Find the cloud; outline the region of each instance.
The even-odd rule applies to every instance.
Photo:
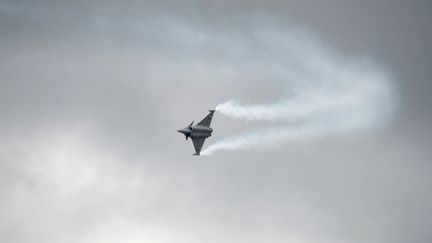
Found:
[[[407,126],[405,122],[415,117],[427,117],[427,112],[419,112],[426,102],[406,103],[407,88],[422,84],[416,78],[428,75],[411,55],[426,58],[406,45],[420,28],[429,26],[430,20],[413,28],[406,24],[409,15],[397,14],[396,3],[384,4],[377,15],[377,5],[357,2],[347,5],[315,2],[312,9],[308,3],[268,2],[217,2],[160,3],[111,1],[102,3],[98,1],[61,2],[57,1],[3,3],[9,10],[0,12],[1,55],[0,66],[0,236],[1,242],[143,242],[352,242],[429,242],[430,211],[429,122],[421,119],[427,126]],[[193,147],[175,130],[205,115],[209,108],[235,97],[241,106],[252,104],[275,104],[296,98],[300,101],[306,99],[301,91],[314,87],[318,78],[334,72],[333,64],[316,69],[316,55],[336,60],[338,69],[361,75],[359,81],[372,76],[374,80],[393,80],[387,73],[394,73],[403,90],[404,100],[393,123],[388,123],[380,130],[359,131],[360,136],[330,136],[320,140],[307,139],[287,144],[270,152],[220,153],[215,156],[197,158],[191,155]],[[207,145],[239,131],[259,131],[270,123],[274,134],[285,132],[285,118],[263,123],[235,121],[216,114],[213,126],[215,130]],[[336,49],[328,53],[329,47],[310,50],[307,46],[311,43],[326,43]],[[378,63],[363,62],[364,58],[350,52],[365,52]],[[372,96],[373,111],[385,96]],[[292,122],[297,125],[311,114],[303,114]],[[346,78],[341,77],[338,91],[350,88],[343,85]],[[308,76],[309,68],[319,72],[317,76]],[[355,92],[363,93],[360,81]],[[301,21],[312,28],[304,31]],[[299,64],[305,55],[310,62]],[[416,95],[429,89],[418,88]],[[363,22],[366,11],[370,22]],[[320,113],[325,113],[329,106],[324,106]],[[389,72],[380,65],[391,66]],[[408,116],[407,109],[417,116]]]

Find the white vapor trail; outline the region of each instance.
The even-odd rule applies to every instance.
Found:
[[[265,92],[265,90],[254,90],[254,84],[267,82],[265,88],[278,86],[284,95],[267,104],[246,104],[233,99],[218,105],[216,109],[218,113],[234,119],[259,122],[268,122],[268,129],[257,132],[250,132],[217,141],[201,151],[201,155],[210,155],[217,151],[230,150],[268,149],[286,142],[304,139],[315,139],[327,135],[352,133],[385,125],[390,119],[394,110],[397,96],[390,75],[372,61],[359,56],[349,57],[340,54],[322,44],[309,32],[297,29],[287,29],[273,22],[264,15],[257,14],[242,22],[242,28],[233,28],[228,24],[215,25],[169,17],[129,26],[132,30],[142,32],[143,36],[152,37],[143,39],[149,41],[151,47],[159,47],[163,51],[155,51],[151,48],[145,50],[149,58],[146,62],[145,74],[148,80],[148,87],[165,88],[159,84],[165,80],[183,82],[185,86],[202,85],[203,81],[216,85],[216,81],[223,80],[224,84],[230,86],[230,92],[236,90],[231,88],[235,83],[254,94]]]
[[[302,139],[316,139],[322,136],[359,131],[385,125],[391,117],[395,102],[395,91],[388,75],[371,62],[363,58],[351,58],[343,57],[329,50],[316,41],[310,39],[299,41],[291,35],[281,34],[273,32],[263,38],[262,44],[267,45],[280,56],[286,55],[291,61],[276,64],[286,65],[286,71],[281,72],[286,79],[292,81],[285,83],[290,92],[288,96],[277,99],[274,103],[246,105],[234,100],[230,100],[221,104],[216,107],[217,112],[231,118],[249,121],[268,122],[273,126],[266,130],[226,138],[210,145],[200,153],[204,155],[210,155],[217,151],[224,150],[238,150],[267,149],[282,143]],[[274,127],[277,121],[278,126]]]

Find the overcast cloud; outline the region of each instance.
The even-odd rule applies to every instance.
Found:
[[[430,27],[432,5],[425,1],[252,1],[165,1],[160,3],[141,1],[0,1],[0,241],[7,243],[42,242],[183,242],[188,243],[215,242],[300,242],[311,243],[332,242],[357,243],[432,242],[431,143],[432,105],[430,80],[432,31]],[[176,130],[202,118],[210,108],[231,99],[250,104],[268,104],[292,95],[292,88],[303,84],[314,85],[314,76],[300,64],[304,55],[315,55],[301,48],[292,51],[300,57],[287,56],[269,43],[280,38],[262,40],[269,33],[289,37],[293,47],[317,43],[322,51],[339,60],[367,61],[372,73],[383,74],[392,91],[384,99],[385,109],[381,109],[385,122],[356,133],[326,134],[312,139],[292,140],[270,149],[254,151],[221,151],[209,157],[191,156],[194,147]],[[204,146],[209,146],[232,135],[261,131],[281,125],[279,121],[263,123],[230,119],[216,112],[212,125],[214,132]]]

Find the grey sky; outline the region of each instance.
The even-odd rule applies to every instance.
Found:
[[[369,242],[430,242],[432,238],[431,150],[432,118],[430,92],[432,88],[430,77],[432,51],[431,4],[426,1],[199,1],[153,3],[142,1],[0,1],[0,242],[6,242],[249,242]],[[265,60],[273,56],[264,47],[246,53],[241,45],[227,46],[225,37],[244,40],[245,46],[256,46],[257,40],[250,34],[253,29],[271,25],[283,31],[305,30],[326,46],[348,57],[369,57],[392,76],[400,96],[395,115],[385,128],[347,136],[334,136],[285,144],[272,150],[256,152],[222,152],[210,157],[192,157],[193,149],[176,130],[203,117],[208,109],[231,98],[252,102],[269,102],[287,92],[275,73],[259,76],[247,68],[265,67]],[[216,114],[213,123],[214,133],[207,145],[225,137],[231,132],[260,130],[267,125],[231,120]],[[219,37],[206,40],[206,32]]]

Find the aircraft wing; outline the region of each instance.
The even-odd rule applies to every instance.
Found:
[[[192,138],[192,139],[196,153],[193,155],[200,155],[200,152],[203,145],[205,141],[205,138]]]
[[[199,125],[209,127],[210,127],[211,122],[213,117],[213,115],[215,111],[216,110],[209,110],[210,112],[205,118],[198,123],[196,124]]]

